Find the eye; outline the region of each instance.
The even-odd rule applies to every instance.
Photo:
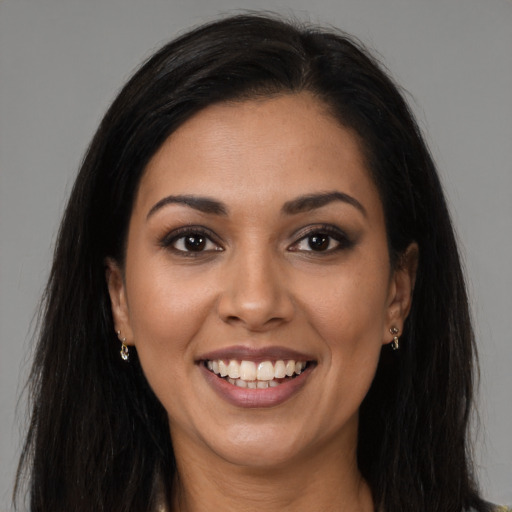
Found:
[[[168,234],[161,243],[162,246],[170,249],[178,253],[196,253],[218,251],[223,251],[222,247],[212,239],[214,237],[203,230],[197,229],[183,228],[174,231]]]
[[[340,230],[332,226],[326,226],[309,230],[306,235],[301,238],[288,249],[292,251],[309,252],[331,252],[345,248],[347,248],[353,244],[346,235]]]
[[[175,240],[173,245],[176,250],[183,251],[199,252],[207,250],[217,250],[217,246],[210,240],[202,234],[198,233],[191,233],[191,234],[183,236]]]
[[[296,245],[296,250],[301,251],[309,251],[324,252],[336,248],[339,244],[338,240],[333,239],[333,237],[326,233],[316,232],[318,233],[311,234],[299,241]]]

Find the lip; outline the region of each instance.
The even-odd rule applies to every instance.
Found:
[[[209,360],[219,360],[217,359],[228,360],[232,359],[239,360],[246,360],[255,362],[259,362],[269,360],[284,360],[307,361],[313,361],[315,358],[310,354],[303,353],[289,348],[278,346],[274,346],[258,348],[248,347],[242,345],[239,345],[213,351],[203,354],[197,358],[197,362]]]
[[[197,360],[199,369],[208,384],[222,399],[235,406],[243,408],[267,408],[279,405],[294,397],[306,384],[316,364],[308,365],[301,374],[276,386],[263,389],[242,388],[231,384],[207,369],[203,361],[221,359],[249,360],[255,362],[269,360],[280,360],[314,361],[314,358],[309,355],[283,347],[251,348],[240,346],[236,346],[210,352],[203,355]]]

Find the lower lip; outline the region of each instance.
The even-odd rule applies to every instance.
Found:
[[[199,366],[206,380],[216,393],[222,398],[233,405],[245,408],[263,408],[277,406],[288,400],[298,393],[306,383],[314,367],[308,366],[301,374],[276,386],[263,389],[242,388],[232,384],[221,378],[206,368],[203,363]]]

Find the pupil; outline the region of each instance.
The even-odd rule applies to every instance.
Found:
[[[205,238],[200,235],[191,235],[186,237],[185,241],[185,245],[188,250],[195,251],[199,251],[205,248],[206,242]]]
[[[324,234],[318,234],[310,236],[308,242],[311,249],[315,251],[320,251],[325,250],[328,248],[329,244],[329,236]]]

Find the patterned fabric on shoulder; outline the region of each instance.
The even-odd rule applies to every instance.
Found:
[[[492,503],[486,502],[487,506],[489,507],[489,511],[492,512],[512,512],[512,508],[508,507],[509,506],[497,505]],[[474,508],[470,508],[470,509],[465,512],[476,512]]]

